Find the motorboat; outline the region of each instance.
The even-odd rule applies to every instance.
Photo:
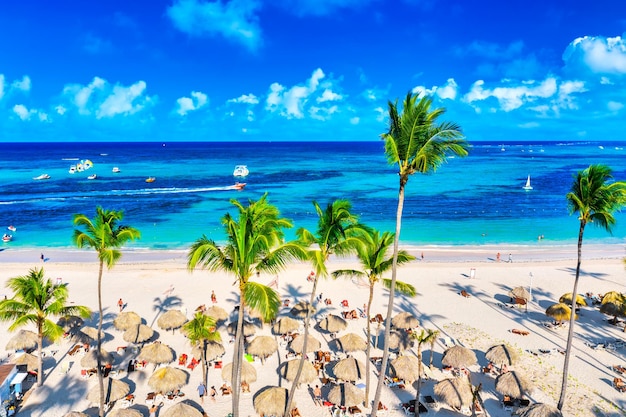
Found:
[[[7,228],[9,231],[14,232],[16,231],[16,227],[12,225],[8,225],[10,226],[7,226]]]
[[[96,174],[91,174],[93,175],[90,175],[86,178],[89,180],[94,180],[98,177],[97,176]]]
[[[233,172],[233,176],[238,177],[245,177],[249,175],[249,171],[246,165],[237,165],[234,170]]]
[[[74,174],[77,170],[77,169],[76,165],[71,165],[68,172],[71,174]]]
[[[238,190],[242,190],[246,185],[246,183],[244,183],[236,182],[232,187],[232,189]]]
[[[145,181],[145,182],[150,183],[154,182],[157,179],[154,177],[148,177]]]
[[[3,242],[10,242],[12,239],[12,235],[6,234],[4,234],[2,238]]]
[[[113,167],[112,172],[115,173],[120,173],[121,171],[119,167]]]
[[[528,175],[527,180],[525,184],[522,188],[527,191],[532,190],[533,190],[533,186],[532,188],[531,183],[530,175]]]
[[[42,174],[38,176],[33,178],[33,180],[46,180],[52,178],[47,174]]]

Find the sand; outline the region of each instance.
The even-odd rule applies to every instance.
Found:
[[[394,311],[410,311],[418,317],[422,327],[440,330],[441,336],[434,348],[434,378],[423,383],[422,394],[432,395],[434,382],[450,376],[440,371],[445,337],[476,351],[479,363],[470,367],[472,382],[483,386],[482,396],[489,416],[510,415],[501,405],[501,395],[494,390],[494,377],[481,374],[479,366],[487,364],[483,353],[492,345],[505,342],[519,350],[521,362],[511,368],[524,373],[536,387],[529,396],[531,402],[545,402],[555,405],[559,395],[563,355],[557,351],[565,346],[567,329],[549,329],[544,324],[551,321],[544,310],[564,293],[571,291],[576,264],[576,248],[572,246],[549,247],[537,245],[502,247],[439,247],[411,248],[421,259],[399,269],[398,279],[415,285],[419,294],[413,298],[397,297]],[[179,333],[159,329],[155,321],[167,309],[181,309],[190,318],[198,305],[211,305],[210,293],[215,290],[218,305],[232,312],[238,296],[231,276],[198,270],[191,273],[187,270],[184,251],[125,251],[121,261],[113,270],[105,271],[103,280],[104,328],[106,335],[103,346],[116,356],[115,367],[121,370],[117,377],[130,384],[136,398],[133,407],[147,416],[146,395],[151,390],[146,383],[154,369],[153,364],[128,375],[125,370],[129,360],[137,355],[130,349],[117,352],[118,346],[131,346],[111,324],[118,313],[117,301],[121,296],[126,303],[125,311],[135,311],[155,330],[158,340],[172,347],[177,355],[192,351],[186,339]],[[622,327],[609,324],[596,307],[584,307],[580,313],[570,365],[570,379],[565,414],[569,416],[615,416],[625,414],[623,395],[610,385],[616,375],[610,365],[626,365],[626,348],[594,349],[585,345],[625,339]],[[46,276],[68,284],[71,302],[86,305],[97,312],[96,286],[98,269],[94,254],[86,251],[48,249],[44,251],[46,262],[40,262],[40,251],[8,249],[0,252],[0,296],[10,295],[4,284],[11,277],[26,274],[30,268],[44,266]],[[29,390],[18,416],[62,416],[71,410],[84,411],[93,416],[98,412],[86,398],[87,392],[97,384],[97,378],[81,379],[80,357],[67,355],[73,343],[63,340],[46,348],[59,351],[52,357],[45,359],[45,386]],[[579,293],[603,293],[614,290],[624,292],[623,245],[590,245],[584,249]],[[333,301],[332,306],[318,305],[318,315],[343,312],[339,302],[347,298],[351,309],[360,309],[367,300],[368,288],[355,281],[321,280],[317,291]],[[283,346],[263,364],[257,360],[251,363],[257,370],[258,380],[250,385],[252,393],[241,397],[240,416],[256,416],[252,402],[254,392],[268,385],[290,386],[276,371],[287,355]],[[295,263],[278,276],[280,296],[293,302],[308,299],[313,284],[305,280],[311,268],[305,263]],[[201,367],[195,367],[184,390],[185,400],[205,410],[209,416],[225,417],[231,410],[231,399],[218,394],[215,403],[208,398],[201,403],[196,390],[202,374]],[[397,405],[414,397],[414,385],[402,389],[384,387],[382,401],[389,407],[388,416],[406,415]],[[296,403],[304,417],[329,416],[329,408],[315,405],[308,387],[304,384],[296,393]],[[527,310],[507,307],[509,289],[518,286],[530,287],[532,279],[532,298]],[[387,290],[377,287],[372,312],[386,314]],[[7,323],[0,323],[0,359],[8,360],[12,352],[3,350],[10,336]],[[332,259],[329,270],[359,267],[354,259]],[[365,336],[366,319],[350,320],[347,331]],[[222,359],[224,364],[231,362],[233,347],[224,326],[220,327],[227,353]],[[222,386],[221,369],[210,368],[209,385]],[[328,349],[329,336],[312,328],[311,333]],[[271,335],[270,325],[256,330],[256,335]],[[438,415],[458,415],[443,404]],[[257,280],[268,285],[276,277],[262,275]],[[423,346],[424,360],[428,363],[431,346]],[[60,373],[64,360],[72,365],[67,373]],[[353,355],[364,362],[365,353],[357,352]],[[164,413],[172,404],[165,402],[159,413]],[[526,336],[513,333],[513,329],[528,331]],[[374,348],[371,356],[381,356],[383,352]],[[96,315],[87,324],[98,325]],[[289,308],[281,308],[281,316],[288,314]],[[462,289],[470,293],[469,297],[460,296]],[[501,262],[496,262],[496,252],[501,252]],[[540,349],[550,353],[534,355]],[[510,252],[514,262],[506,262]],[[177,360],[170,366],[179,367]],[[371,387],[370,400],[375,392]]]

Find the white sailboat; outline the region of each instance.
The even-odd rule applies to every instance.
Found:
[[[534,188],[531,185],[531,179],[529,174],[528,176],[525,185],[524,184],[523,189],[529,191],[527,190],[531,190]]]

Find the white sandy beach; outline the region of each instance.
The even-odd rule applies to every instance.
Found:
[[[399,269],[398,279],[415,285],[419,294],[413,299],[397,297],[395,311],[409,311],[415,314],[424,328],[435,329],[476,352],[480,364],[470,367],[472,382],[483,386],[482,396],[489,416],[509,416],[511,411],[502,410],[501,395],[494,390],[494,378],[480,373],[480,367],[487,364],[483,353],[492,345],[505,342],[519,349],[522,360],[512,368],[528,375],[536,387],[529,397],[532,402],[545,402],[555,405],[559,394],[563,356],[555,350],[565,346],[566,329],[551,330],[543,325],[551,320],[543,312],[563,294],[571,291],[576,264],[575,246],[537,247],[488,247],[420,248],[416,253],[425,257]],[[172,347],[177,356],[192,351],[187,341],[179,332],[163,331],[156,324],[159,314],[169,309],[182,309],[190,319],[198,305],[211,305],[210,294],[214,289],[220,306],[231,312],[236,304],[237,295],[233,277],[199,270],[189,273],[186,268],[185,252],[127,251],[112,271],[105,271],[103,282],[105,349],[111,352],[128,345],[111,323],[118,313],[117,301],[121,296],[127,304],[125,311],[136,311],[155,332],[155,338]],[[570,366],[570,384],[564,414],[570,416],[617,416],[626,413],[625,395],[611,386],[615,374],[610,365],[626,365],[626,347],[613,350],[595,350],[584,344],[626,338],[621,327],[608,324],[607,318],[594,307],[583,307],[579,318]],[[46,249],[44,264],[39,259],[40,251],[11,249],[0,252],[0,296],[11,296],[5,286],[7,279],[28,273],[29,268],[44,266],[48,278],[60,278],[68,285],[71,301],[85,305],[97,312],[96,284],[98,269],[94,254],[88,251]],[[45,359],[45,385],[28,393],[18,416],[61,416],[70,411],[85,411],[94,417],[97,412],[86,398],[87,392],[98,383],[96,377],[81,379],[80,357],[66,355],[73,343],[63,340],[49,348],[59,351],[51,358]],[[623,245],[583,246],[582,275],[578,293],[626,292]],[[368,289],[351,281],[321,280],[317,291],[334,302],[330,307],[319,303],[317,315],[328,313],[341,314],[341,299],[348,299],[351,309],[360,309],[367,300]],[[259,379],[251,385],[252,395],[243,395],[240,408],[242,416],[257,416],[252,403],[253,393],[268,385],[291,386],[275,370],[285,361],[286,349],[282,348],[264,363],[253,361]],[[306,278],[311,266],[302,263],[290,265],[279,277],[279,291],[282,297],[295,301],[308,299],[312,285]],[[128,375],[125,371],[128,361],[136,355],[129,349],[117,355],[115,366],[123,370],[118,377],[129,383],[136,398],[133,407],[148,416],[145,398],[150,389],[147,384],[154,365]],[[189,384],[183,389],[186,400],[199,405],[212,417],[224,417],[230,412],[231,398],[218,395],[214,403],[207,397],[201,405],[196,390],[203,371],[199,366],[190,372]],[[388,416],[404,416],[404,410],[396,410],[398,403],[414,398],[415,388],[408,385],[405,390],[385,387],[381,401],[389,407]],[[296,393],[296,404],[304,417],[329,416],[328,408],[315,405],[307,386],[303,385]],[[507,291],[517,286],[530,287],[532,273],[532,300],[527,309],[500,307],[509,301]],[[372,312],[386,314],[387,290],[377,287]],[[12,352],[4,350],[10,336],[7,323],[0,323],[0,358],[7,360]],[[436,369],[433,380],[424,381],[422,394],[432,395],[435,381],[449,377]],[[350,320],[347,331],[365,336],[366,319]],[[233,348],[224,326],[220,328],[226,349],[223,364],[231,362]],[[332,260],[329,270],[359,267],[355,260]],[[210,368],[209,385],[222,386],[221,370]],[[434,366],[441,369],[441,356],[446,347],[440,341],[435,347]],[[328,350],[329,336],[311,328],[312,335],[322,342],[322,350]],[[538,357],[526,351],[539,349],[556,351]],[[67,375],[60,372],[62,361],[71,361],[71,367]],[[270,325],[257,330],[256,335],[272,335]],[[460,415],[442,406],[438,415]],[[268,284],[275,277],[260,275],[259,281]],[[527,337],[512,333],[512,328],[528,331]],[[431,347],[424,346],[424,359],[427,365]],[[464,289],[472,296],[465,298],[458,294]],[[372,356],[382,356],[381,350],[372,350]],[[364,362],[364,352],[353,355]],[[496,262],[496,252],[501,252],[501,262]],[[280,315],[288,315],[289,308],[283,308]],[[86,324],[97,325],[96,316]],[[513,263],[506,262],[509,252],[513,258]],[[161,415],[171,404],[166,404],[160,410]],[[472,267],[476,278],[469,279]]]

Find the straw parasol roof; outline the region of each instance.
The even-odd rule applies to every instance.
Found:
[[[150,363],[157,364],[171,363],[174,359],[174,353],[172,349],[167,345],[160,342],[154,342],[143,347],[138,355],[137,359],[146,361]]]
[[[283,317],[273,325],[272,330],[274,334],[286,334],[294,331],[298,329],[300,325],[298,321],[289,317]]]
[[[347,321],[336,315],[330,314],[320,321],[318,325],[320,329],[329,333],[335,333],[347,329]]]
[[[537,403],[529,406],[517,409],[511,414],[523,417],[563,417],[563,413],[555,407],[547,404],[541,403]]]
[[[443,353],[442,362],[443,365],[450,366],[456,368],[466,367],[477,363],[477,359],[476,355],[473,351],[469,349],[459,345],[454,346],[449,348]]]
[[[185,315],[179,310],[168,310],[159,317],[157,324],[161,329],[166,330],[171,330],[179,328],[188,321]]]
[[[63,328],[64,331],[69,332],[70,330],[80,328],[84,324],[84,320],[80,317],[74,315],[62,316],[57,322],[57,325]]]
[[[152,337],[154,333],[153,329],[146,325],[142,324],[138,324],[126,330],[123,335],[124,340],[130,343],[142,343],[147,341]]]
[[[72,338],[75,341],[81,343],[90,343],[97,339],[98,332],[96,328],[88,326],[85,326],[77,330],[73,333]],[[101,332],[101,337],[104,337],[104,332]]]
[[[418,379],[419,377],[419,361],[416,356],[410,355],[401,355],[394,359],[391,363],[392,368],[397,378],[405,380],[409,384]]]
[[[285,416],[285,408],[287,404],[288,390],[285,388],[273,386],[266,386],[257,392],[254,396],[253,402],[255,411],[260,415],[283,417]],[[295,407],[295,402],[293,406]]]
[[[498,376],[495,381],[495,390],[502,394],[510,396],[512,398],[521,398],[529,393],[533,388],[532,383],[517,371],[510,371]]]
[[[402,329],[410,329],[415,328],[419,326],[419,321],[415,316],[410,313],[406,312],[401,312],[392,318],[392,325],[397,328]]]
[[[609,315],[616,317],[626,315],[626,298],[620,293],[616,291],[609,291],[603,296],[600,308],[600,312]]]
[[[113,324],[116,329],[122,331],[128,330],[130,328],[138,325],[142,323],[142,319],[137,313],[130,311],[126,312],[118,313],[118,316],[114,319]]]
[[[253,336],[256,331],[256,326],[252,323],[248,321],[244,320],[243,327],[243,335],[246,336]],[[232,322],[227,325],[227,330],[230,335],[234,335],[236,334],[236,330],[237,322]]]
[[[300,362],[299,358],[282,363],[279,372],[280,375],[289,381],[294,381]],[[300,379],[300,383],[308,383],[314,381],[317,377],[317,371],[311,363],[310,361],[304,361],[303,367]]]
[[[29,372],[38,370],[39,366],[39,359],[38,357],[28,353],[24,353],[17,356],[13,356],[10,361],[16,365],[25,365]]]
[[[241,382],[245,382],[252,383],[257,380],[257,374],[256,370],[253,365],[248,362],[244,360],[241,363]],[[232,380],[232,367],[233,365],[232,362],[223,366],[221,374],[222,375],[222,379],[230,383]]]
[[[125,408],[127,409],[117,409],[112,411],[108,416],[111,417],[143,417],[143,415],[139,410],[130,408]]]
[[[291,309],[290,314],[295,317],[300,318],[305,318],[307,313],[307,308],[310,312],[311,317],[316,311],[315,307],[314,307],[310,304],[307,302],[299,302]]]
[[[469,382],[463,378],[451,378],[440,381],[434,385],[434,392],[440,399],[453,408],[459,409],[465,406],[471,406],[473,397]]]
[[[571,315],[571,308],[567,305],[563,303],[557,303],[550,306],[546,309],[546,315],[555,319],[556,321],[561,322],[565,320],[569,320]]]
[[[356,406],[363,403],[365,397],[363,391],[351,383],[340,383],[342,384],[335,385],[330,391],[328,395],[328,400],[333,403],[342,406],[349,407]]]
[[[360,336],[354,333],[348,333],[337,339],[339,345],[344,352],[348,352],[363,351],[367,348],[367,342]]]
[[[409,338],[407,332],[403,331],[392,330],[390,333],[389,344],[389,349],[394,350],[403,351],[407,349],[411,346],[411,341]]]
[[[249,343],[246,349],[246,352],[251,355],[259,357],[263,360],[265,358],[275,353],[278,349],[278,345],[276,341],[273,337],[269,336],[257,336]]]
[[[171,367],[170,365],[157,369],[148,380],[148,385],[157,392],[163,392],[163,393],[179,389],[188,383],[188,376],[187,372],[181,369]]]
[[[210,307],[203,313],[206,315],[213,318],[216,322],[226,320],[228,317],[228,313],[223,308],[216,305],[214,305]]]
[[[108,377],[104,381],[104,403],[110,403],[122,399],[130,392],[130,388],[128,384],[120,380]],[[99,385],[97,384],[87,393],[87,399],[92,403],[99,403],[100,395]]]
[[[518,353],[514,349],[507,345],[503,344],[498,344],[500,345],[495,345],[489,348],[485,354],[486,359],[494,363],[501,364],[513,365],[519,358]]]
[[[290,349],[296,353],[302,353],[304,341],[304,335],[297,335],[289,344]],[[305,353],[313,352],[319,350],[322,344],[314,337],[308,334],[307,350]]]
[[[90,417],[89,415],[81,412],[76,411],[72,411],[70,412],[65,414],[63,417]]]
[[[572,301],[572,293],[565,293],[559,298],[559,302],[571,305]],[[577,293],[576,298],[576,305],[579,306],[587,306],[587,303],[585,297]]]
[[[97,367],[97,356],[100,356],[101,365],[113,364],[115,360],[112,354],[103,349],[100,350],[100,355],[97,355],[97,349],[91,349],[86,355],[82,357],[80,363],[83,368],[93,368]]]
[[[191,405],[185,402],[180,402],[176,404],[169,407],[164,413],[160,414],[161,417],[201,417],[204,415],[200,411]]]
[[[508,296],[512,298],[519,298],[523,299],[527,301],[530,300],[530,296],[529,292],[524,288],[526,287],[519,286],[514,288],[508,292]]]
[[[333,373],[336,377],[345,381],[356,381],[364,378],[366,369],[364,364],[356,359],[352,357],[348,357],[341,360],[337,362],[334,366],[332,370]]]
[[[14,350],[31,349],[36,347],[38,343],[38,337],[36,333],[28,330],[19,330],[9,341],[6,346],[6,350]]]
[[[210,341],[211,342],[207,342],[206,351],[206,357],[207,361],[212,361],[219,358],[225,353],[225,349],[222,343]],[[196,344],[192,349],[191,353],[194,358],[200,360],[202,356],[202,344]]]

